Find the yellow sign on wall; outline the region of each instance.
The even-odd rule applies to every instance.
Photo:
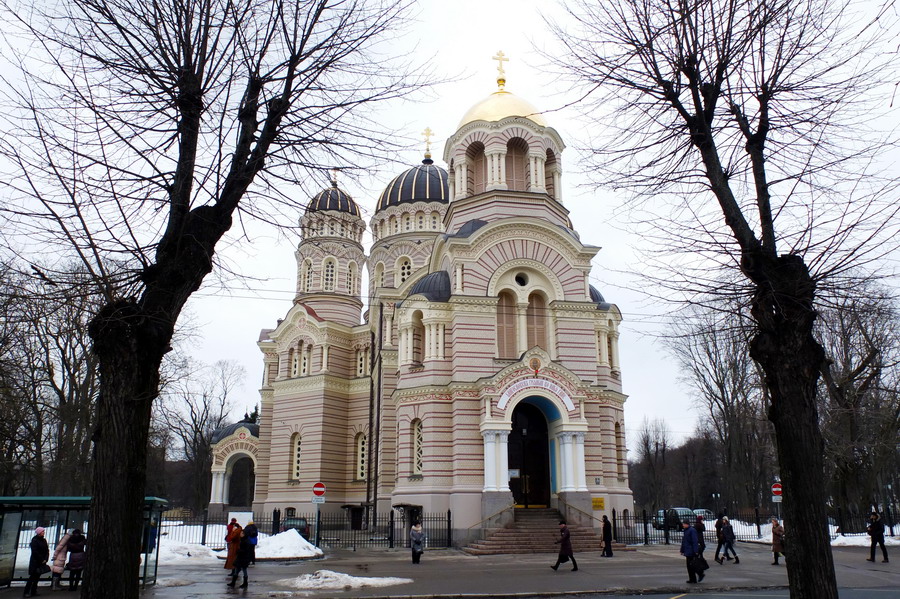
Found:
[[[605,497],[592,497],[592,510],[605,510]]]

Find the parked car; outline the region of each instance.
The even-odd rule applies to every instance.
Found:
[[[672,508],[662,509],[658,511],[652,522],[652,526],[656,529],[670,529],[677,530],[681,528],[681,522],[684,520],[694,521],[696,516],[690,508],[680,507],[674,507]]]
[[[290,518],[285,518],[283,522],[282,529],[284,531],[292,528],[298,531],[305,540],[309,541],[310,537],[310,529],[309,524],[306,518],[298,517],[294,517]]]
[[[712,511],[707,509],[694,509],[693,512],[696,516],[702,516],[705,523],[706,522],[714,522],[716,519],[716,517]]]

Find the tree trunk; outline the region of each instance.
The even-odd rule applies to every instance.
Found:
[[[111,597],[137,599],[139,595],[139,562],[136,558],[141,542],[148,437],[152,402],[158,393],[159,369],[172,329],[158,319],[147,318],[133,302],[120,302],[105,307],[91,323],[90,331],[99,360],[102,389],[98,402],[97,424],[94,435],[94,474],[89,536],[104,541],[91,544],[82,593],[82,598]],[[104,581],[116,581],[117,589],[104,587]]]
[[[762,366],[771,403],[768,417],[774,424],[783,490],[783,504],[786,535],[786,563],[792,599],[837,599],[838,595],[826,518],[824,490],[824,441],[819,427],[816,394],[817,383],[824,357],[823,347],[811,335],[816,314],[812,304],[816,285],[801,257],[792,255],[773,258],[758,253],[743,262],[744,271],[756,285],[751,311],[757,323],[758,331],[750,346],[751,356]],[[798,551],[794,539],[803,539],[803,551]]]

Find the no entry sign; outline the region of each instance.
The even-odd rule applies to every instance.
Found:
[[[313,494],[318,497],[325,495],[326,489],[325,483],[320,482],[316,482],[313,487]]]
[[[782,494],[782,487],[781,483],[774,483],[771,487],[771,492],[773,496],[781,496]]]

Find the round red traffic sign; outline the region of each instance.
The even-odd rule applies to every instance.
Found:
[[[316,482],[313,487],[313,494],[316,496],[324,496],[326,491],[326,487],[324,483],[320,482]]]
[[[782,494],[782,487],[781,483],[774,483],[771,488],[772,495],[777,496],[781,496]]]

